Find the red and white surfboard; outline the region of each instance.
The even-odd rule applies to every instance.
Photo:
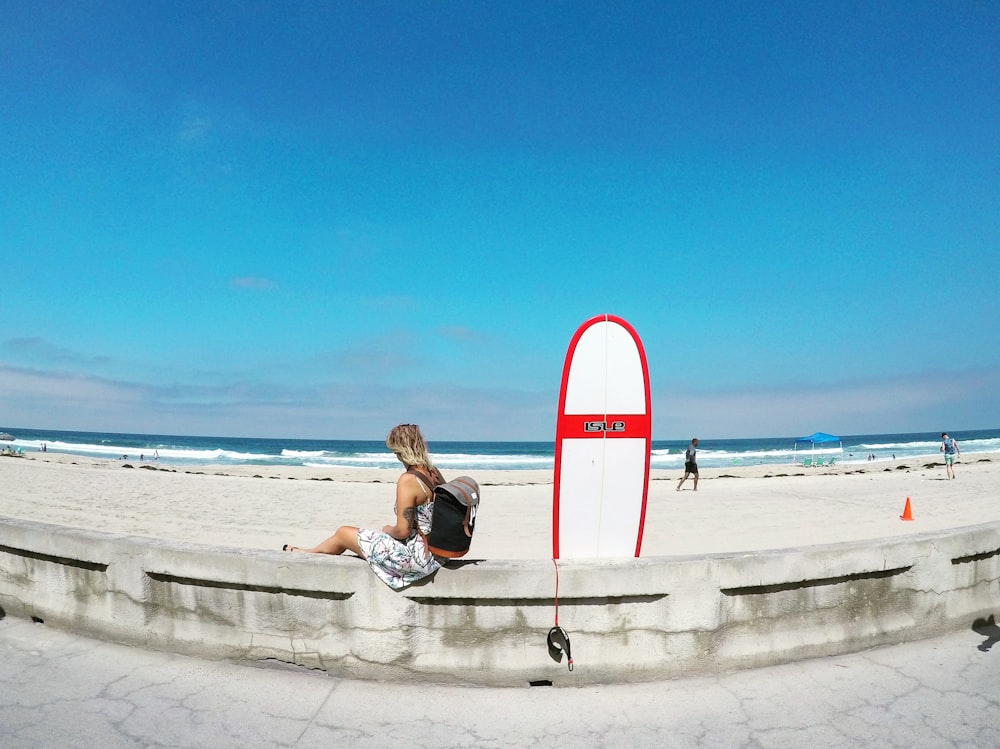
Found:
[[[651,432],[650,388],[645,353],[637,333],[624,319],[603,314],[582,324],[570,342],[563,369],[556,432],[553,516],[553,555],[555,559],[636,557],[640,555],[648,487]]]

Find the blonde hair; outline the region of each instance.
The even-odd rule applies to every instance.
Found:
[[[403,424],[393,427],[386,439],[386,446],[399,457],[402,462],[408,467],[415,466],[421,466],[433,471],[434,467],[428,454],[427,446],[418,425],[412,424]]]

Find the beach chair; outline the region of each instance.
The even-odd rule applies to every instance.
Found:
[[[822,467],[824,464],[823,460],[820,456],[815,459],[814,466],[817,467]]]
[[[811,458],[805,457],[807,458],[803,458],[803,467],[810,467],[812,462]]]

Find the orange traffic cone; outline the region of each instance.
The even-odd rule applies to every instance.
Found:
[[[907,496],[904,511],[900,518],[905,521],[909,521],[913,520],[912,512],[911,511],[910,498]]]

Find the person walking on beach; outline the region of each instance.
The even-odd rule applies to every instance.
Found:
[[[949,479],[954,479],[955,475],[953,465],[955,457],[960,454],[960,450],[955,439],[949,437],[947,433],[941,433],[942,444],[939,450],[944,453],[946,473]]]
[[[442,475],[432,464],[425,441],[417,425],[403,424],[392,428],[385,443],[407,470],[398,478],[396,486],[395,522],[378,530],[346,526],[339,527],[332,536],[311,548],[298,548],[287,544],[282,547],[284,551],[339,555],[349,550],[367,561],[376,576],[394,590],[398,590],[437,571],[440,566],[427,546],[424,535],[430,532],[433,509],[433,495],[435,487],[444,482]]]
[[[688,479],[689,475],[693,475],[694,491],[697,491],[699,475],[696,457],[698,442],[698,438],[693,438],[685,453],[685,472],[676,489],[679,492],[683,483]]]

